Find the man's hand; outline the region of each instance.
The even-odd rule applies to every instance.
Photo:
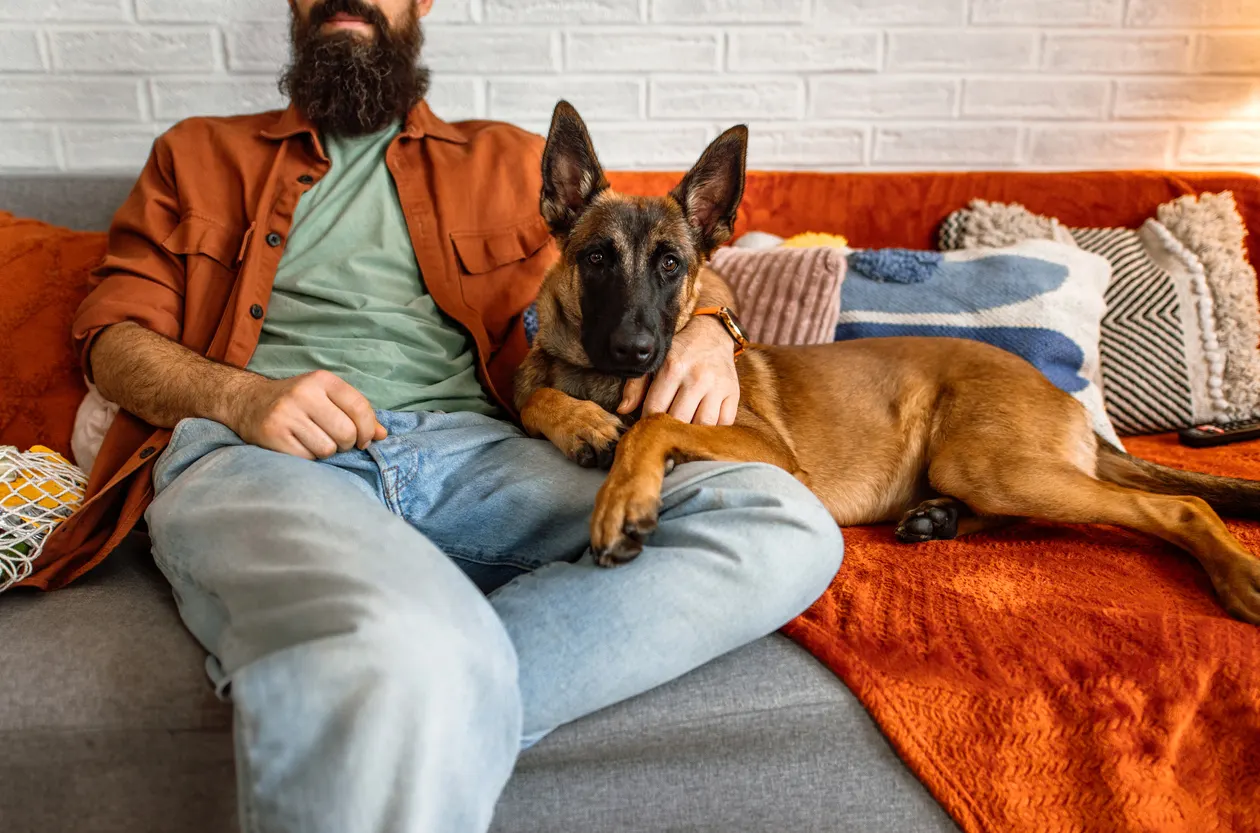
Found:
[[[669,354],[655,378],[644,377],[626,382],[618,412],[622,414],[632,413],[642,402],[644,415],[665,412],[684,422],[707,425],[731,425],[735,419],[740,397],[739,383],[735,368],[733,340],[721,322],[711,316],[692,319],[675,337]]]
[[[177,343],[130,321],[106,327],[97,337],[91,351],[90,366],[101,395],[154,426],[172,428],[182,419],[196,417],[214,420],[230,428],[249,443],[307,459],[316,459],[386,438],[386,430],[376,420],[373,409],[361,393],[329,371],[319,371],[288,379],[274,380],[208,360]]]
[[[273,380],[258,376],[243,377],[233,392],[228,424],[246,443],[308,459],[320,459],[355,448],[366,448],[371,441],[385,439],[387,430],[380,425],[368,400],[356,389],[332,373],[322,370],[287,379]]]

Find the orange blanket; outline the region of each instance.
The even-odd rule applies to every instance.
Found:
[[[996,533],[911,547],[895,543],[888,527],[846,530],[846,562],[829,592],[785,631],[837,673],[871,711],[897,751],[966,831],[1260,831],[1260,629],[1229,619],[1215,602],[1206,576],[1194,562],[1168,545],[1122,529],[1025,523]],[[1156,462],[1260,480],[1260,441],[1212,450],[1191,450],[1167,436],[1125,439],[1130,452]],[[1260,553],[1260,523],[1229,522],[1248,548]]]

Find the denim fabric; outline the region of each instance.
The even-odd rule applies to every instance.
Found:
[[[701,462],[679,466],[665,481],[659,528],[638,560],[613,570],[594,566],[588,552],[588,523],[602,472],[579,469],[548,443],[527,438],[511,424],[473,413],[379,413],[388,439],[315,463],[245,445],[230,429],[201,419],[182,422],[154,472],[156,498],[147,514],[156,561],[172,584],[182,618],[207,650],[209,675],[234,704],[242,826],[245,831],[484,831],[519,751],[560,725],[654,687],[782,626],[821,594],[841,564],[841,534],[817,499],[785,472],[768,466]]]

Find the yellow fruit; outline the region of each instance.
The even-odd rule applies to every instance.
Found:
[[[794,248],[826,247],[843,248],[848,248],[847,238],[839,235],[817,232],[804,232],[785,239],[779,247]]]
[[[36,470],[19,467],[8,476],[0,476],[0,508],[10,509],[26,519],[19,510],[33,505],[49,511],[62,506],[75,506],[83,500],[83,493],[80,488],[69,486],[50,478],[41,479],[38,483],[31,480],[31,475],[39,475]],[[42,446],[33,446],[29,451],[45,455],[48,462],[71,466],[68,460],[50,449]]]

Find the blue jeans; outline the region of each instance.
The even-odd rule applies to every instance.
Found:
[[[821,595],[841,564],[841,533],[817,499],[784,471],[766,466],[698,463],[680,466],[666,479],[659,527],[638,560],[613,570],[594,566],[588,551],[589,516],[604,473],[578,468],[546,442],[528,438],[509,423],[473,414],[381,413],[389,439],[316,463],[246,445],[229,428],[204,420],[182,421],[154,473],[156,497],[147,514],[156,562],[173,587],[182,618],[207,651],[209,676],[234,703],[239,799],[244,833],[422,831],[457,833],[486,830],[519,751],[560,725],[655,687],[784,625]]]

